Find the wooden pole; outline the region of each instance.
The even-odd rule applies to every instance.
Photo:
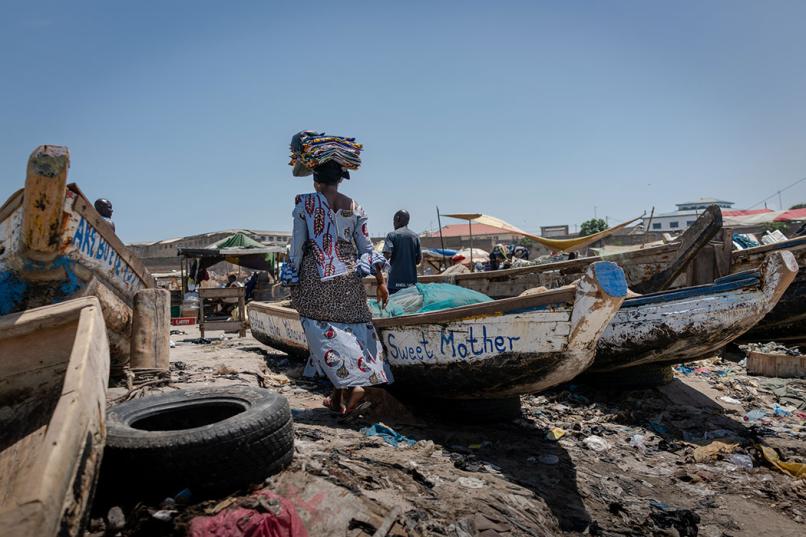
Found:
[[[66,189],[67,174],[70,162],[68,149],[62,146],[44,145],[36,148],[29,157],[25,184],[22,235],[23,246],[31,253],[39,254],[42,259],[51,258],[58,252],[61,241],[61,230],[63,208]]]
[[[156,369],[168,372],[170,359],[170,292],[165,289],[155,289],[143,289],[137,292],[134,297],[133,313],[131,335],[131,352],[130,367],[134,369],[143,368]]]
[[[475,269],[473,257],[473,243],[472,224],[472,220],[468,220],[469,227],[470,241],[470,258],[471,272],[475,272]]]
[[[444,266],[442,270],[448,269],[448,265],[447,260],[445,254],[445,247],[443,235],[442,230],[440,212],[438,206],[436,208],[437,211],[440,240],[442,250],[443,264]]]

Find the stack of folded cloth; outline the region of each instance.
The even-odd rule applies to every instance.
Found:
[[[346,170],[357,170],[361,164],[360,154],[363,148],[362,144],[356,143],[354,138],[347,138],[339,136],[332,136],[311,131],[303,131],[292,137],[291,148],[291,160],[289,164],[296,170],[300,168],[310,170],[330,160],[335,161]]]

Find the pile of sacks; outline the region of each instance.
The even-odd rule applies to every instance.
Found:
[[[314,168],[331,160],[335,161],[345,170],[357,170],[361,164],[360,154],[363,148],[362,144],[356,143],[354,138],[328,135],[311,131],[302,131],[292,137],[291,146],[291,160],[289,164],[294,167],[294,175],[301,176],[310,175]]]

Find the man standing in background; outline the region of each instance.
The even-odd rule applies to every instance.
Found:
[[[400,290],[414,285],[417,280],[417,267],[422,259],[419,237],[407,227],[410,219],[409,213],[404,210],[400,210],[395,213],[393,220],[395,231],[391,232],[386,236],[383,248],[383,253],[390,261],[391,267],[388,284],[389,293],[393,294]]]

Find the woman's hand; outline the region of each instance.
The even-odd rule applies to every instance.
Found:
[[[381,283],[377,285],[376,296],[378,304],[380,305],[381,309],[385,308],[388,302],[389,298],[389,293],[387,287],[385,283]]]

